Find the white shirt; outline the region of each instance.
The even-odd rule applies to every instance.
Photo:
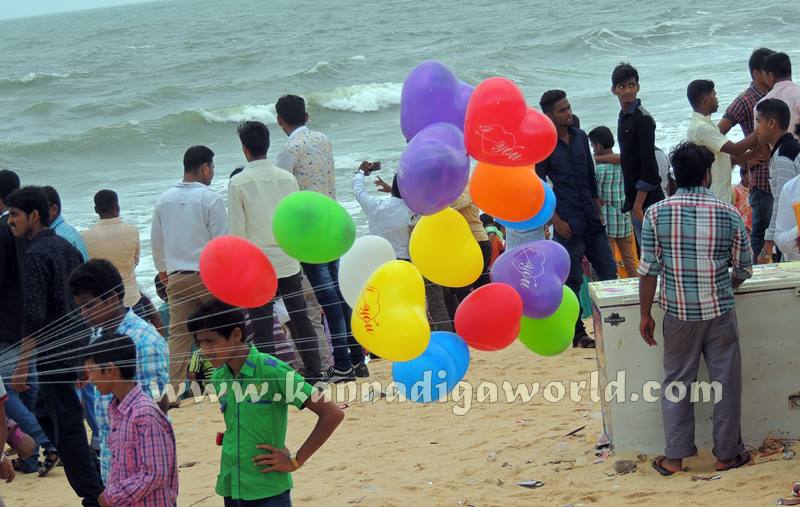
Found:
[[[305,126],[301,126],[290,134],[284,149],[278,156],[276,165],[291,172],[296,178],[300,190],[318,192],[336,200],[334,162],[332,144],[326,135],[310,130]]]
[[[160,196],[156,204],[151,231],[151,239],[153,259],[157,270],[169,273],[176,271],[199,271],[199,257],[204,247],[210,240],[228,233],[228,222],[223,199],[201,182],[180,182]]]
[[[231,234],[245,238],[260,248],[271,261],[279,278],[285,278],[299,273],[300,265],[298,261],[290,257],[278,246],[273,233],[272,223],[275,210],[278,204],[285,196],[298,191],[297,181],[292,174],[279,168],[268,160],[257,160],[247,164],[244,170],[230,180],[228,192],[230,227]]]
[[[136,282],[135,269],[138,264],[140,255],[140,235],[136,226],[125,223],[119,217],[109,219],[101,219],[91,228],[81,232],[88,252],[91,259],[105,259],[109,261],[116,267],[123,279],[125,292],[124,303],[126,307],[133,307],[140,298],[140,292]]]
[[[389,195],[382,197],[371,195],[364,189],[363,174],[359,172],[353,176],[352,186],[355,196],[368,218],[370,234],[380,236],[387,240],[392,246],[398,259],[410,259],[409,250],[411,212],[402,199]]]
[[[655,156],[659,172],[659,176],[661,177],[661,183],[660,185],[665,196],[669,196],[669,186],[670,164],[668,157],[662,150],[656,147],[655,150]]]
[[[798,231],[797,222],[793,208],[792,203],[800,201],[800,176],[797,176],[788,181],[782,188],[779,196],[775,235],[774,240],[776,245],[783,255],[784,261],[791,261],[800,260],[800,251],[797,246],[796,241],[798,237]]]
[[[719,150],[730,140],[720,132],[716,124],[712,121],[710,116],[705,116],[699,113],[694,112],[690,121],[687,136],[688,141],[704,146],[712,152],[715,158],[711,168],[712,181],[710,189],[716,197],[726,203],[733,203],[733,197],[731,185],[731,177],[732,167],[730,155]]]

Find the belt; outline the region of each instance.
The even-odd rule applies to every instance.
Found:
[[[168,276],[176,274],[187,275],[197,274],[198,272],[199,271],[183,270],[179,270],[168,273]]]

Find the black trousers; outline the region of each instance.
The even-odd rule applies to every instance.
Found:
[[[466,287],[456,288],[444,288],[445,303],[452,321],[455,317],[455,312],[459,304],[473,291],[491,282],[489,274],[489,263],[491,259],[491,243],[488,241],[479,241],[478,244],[481,250],[483,259],[483,270],[479,277],[473,284]]]
[[[40,374],[40,396],[47,416],[52,424],[51,430],[69,483],[77,495],[83,498],[83,506],[99,506],[97,499],[104,489],[96,463],[89,445],[83,419],[83,411],[75,389],[75,378],[61,375],[56,376],[44,375]]]
[[[290,320],[288,324],[295,346],[301,357],[305,368],[305,377],[312,382],[320,378],[321,361],[318,346],[317,336],[308,315],[302,285],[302,277],[301,272],[291,276],[278,279],[278,294],[282,299],[289,314]],[[274,355],[276,350],[273,332],[273,301],[261,307],[249,309],[254,329],[254,345],[262,352]]]

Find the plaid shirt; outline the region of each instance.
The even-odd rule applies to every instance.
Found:
[[[607,236],[611,238],[626,238],[632,233],[632,228],[629,213],[621,213],[625,199],[623,176],[620,165],[601,163],[595,167],[599,198],[604,201],[601,210],[605,223]]]
[[[701,187],[679,188],[674,196],[656,204],[647,210],[642,229],[641,259],[639,269],[640,276],[660,276],[660,305],[664,311],[683,321],[704,321],[719,317],[734,307],[734,298],[729,267],[733,267],[733,276],[743,281],[752,275],[752,251],[743,221],[736,208],[717,199],[708,189]]]
[[[156,330],[153,326],[136,315],[133,310],[129,310],[116,332],[130,337],[136,347],[137,355],[137,370],[135,379],[145,392],[153,396],[157,394],[151,390],[151,383],[155,382],[158,387],[158,392],[163,393],[164,388],[169,382],[169,353],[166,341]],[[95,414],[99,432],[101,475],[106,484],[112,465],[112,453],[109,442],[109,435],[111,427],[108,417],[108,409],[113,399],[113,395],[102,395],[96,391],[95,396]]]
[[[90,260],[89,259],[88,251],[82,236],[74,227],[66,222],[62,215],[59,215],[49,226],[57,235],[65,239],[78,249],[82,256],[84,261]]]
[[[113,455],[113,465],[103,496],[110,505],[150,507],[175,507],[178,493],[178,472],[176,462],[176,445],[173,430],[167,417],[143,391],[137,386],[120,402],[114,399],[108,409],[111,418],[112,432],[109,442]]]
[[[732,122],[733,126],[739,125],[744,135],[749,136],[754,130],[754,113],[756,105],[764,96],[762,92],[752,84],[736,98],[728,107],[723,117]],[[770,193],[768,163],[763,163],[750,169],[750,189],[757,188],[765,192]]]

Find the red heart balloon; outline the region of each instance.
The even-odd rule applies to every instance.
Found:
[[[502,166],[529,166],[546,159],[556,146],[557,134],[555,127],[549,118],[537,110],[528,107],[522,93],[515,83],[505,78],[493,77],[482,82],[475,88],[468,105],[464,128],[465,142],[468,154],[479,161]]]
[[[508,347],[519,336],[523,307],[522,300],[518,292],[509,285],[502,283],[489,283],[472,292],[461,303],[457,309],[455,316],[455,327],[457,334],[463,338],[466,343],[473,348],[486,351],[496,351]]]

